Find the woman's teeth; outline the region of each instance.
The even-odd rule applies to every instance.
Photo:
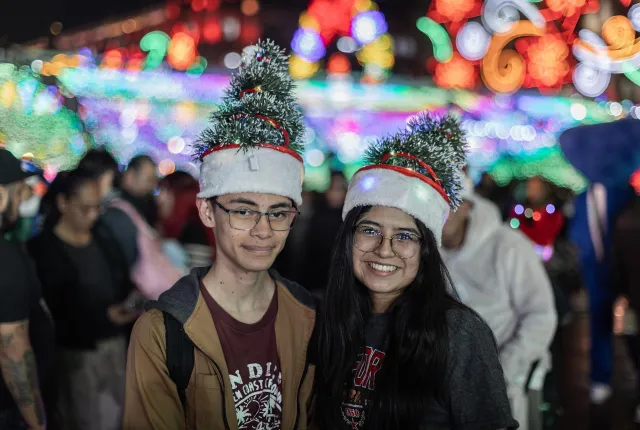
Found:
[[[370,263],[366,263],[375,270],[385,272],[392,272],[398,269],[398,267],[390,265],[385,265],[369,262]]]

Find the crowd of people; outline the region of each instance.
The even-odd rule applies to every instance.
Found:
[[[326,194],[303,192],[303,159],[287,142],[302,126],[301,118],[290,113],[285,145],[266,144],[260,133],[264,117],[250,134],[251,121],[233,116],[204,133],[200,182],[183,171],[159,179],[153,158],[137,155],[123,170],[106,150],[91,149],[73,170],[58,173],[37,205],[38,170],[28,169],[8,151],[0,148],[0,381],[0,429],[8,429],[288,429],[543,429],[554,422],[542,417],[558,410],[554,373],[561,353],[558,339],[570,315],[568,287],[577,275],[558,259],[577,260],[560,239],[564,221],[545,181],[530,180],[526,209],[549,215],[539,228],[514,229],[503,224],[505,212],[517,218],[525,208],[500,207],[476,191],[465,171],[464,135],[456,120],[420,114],[409,122],[408,128],[377,142],[367,151],[366,164],[349,181],[339,172],[332,173]],[[634,285],[636,205],[621,219],[616,242],[621,286],[637,307]],[[265,79],[260,92],[278,92],[277,81],[287,75],[279,48],[268,41],[259,43],[240,71],[240,76],[273,67],[282,69],[273,80]],[[232,144],[234,133],[249,133],[244,144]],[[21,223],[28,226],[28,234],[16,235]],[[266,117],[269,128],[285,122]]]

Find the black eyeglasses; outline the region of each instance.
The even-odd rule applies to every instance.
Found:
[[[214,198],[211,201],[217,206],[229,215],[229,221],[230,225],[233,229],[245,231],[250,231],[259,223],[262,216],[266,216],[268,222],[270,227],[273,231],[287,231],[293,228],[299,212],[298,210],[284,209],[267,212],[263,212],[247,209],[229,209],[225,207]]]
[[[392,250],[396,256],[402,259],[407,259],[411,258],[419,252],[422,240],[419,236],[408,232],[399,233],[389,237],[384,236],[381,232],[376,229],[366,225],[355,227],[354,243],[357,248],[364,252],[372,252],[379,248],[385,239],[390,239]]]

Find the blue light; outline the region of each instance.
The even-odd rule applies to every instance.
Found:
[[[314,30],[306,28],[299,28],[295,33],[291,44],[292,48],[297,55],[309,62],[315,62],[321,59],[326,53],[325,47],[321,36]]]
[[[361,184],[362,189],[366,191],[370,191],[373,187],[375,184],[375,178],[371,176],[369,176],[362,181]]]
[[[548,214],[553,214],[556,210],[555,206],[553,204],[549,204],[546,206],[546,210]]]
[[[521,205],[516,205],[514,209],[515,213],[518,215],[522,215],[524,212],[524,207]]]
[[[368,12],[363,12],[355,16],[352,22],[351,29],[351,33],[354,39],[355,39],[361,44],[366,44],[371,43],[387,31],[387,24],[384,15],[378,11],[366,11]]]

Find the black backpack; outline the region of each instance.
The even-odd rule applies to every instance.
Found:
[[[169,375],[176,386],[177,391],[185,413],[186,415],[186,392],[193,369],[194,365],[194,350],[195,346],[185,332],[182,324],[174,317],[166,312],[163,312],[166,335],[166,363]]]

